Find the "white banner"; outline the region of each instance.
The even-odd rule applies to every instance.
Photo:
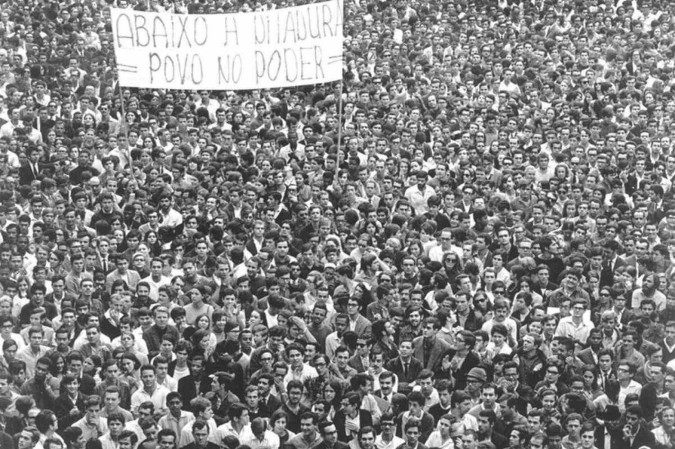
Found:
[[[333,0],[308,5],[261,12],[229,14],[189,15],[143,12],[126,9],[110,8],[116,58],[121,86],[147,88],[229,90],[271,88],[331,82],[342,78],[343,0]]]

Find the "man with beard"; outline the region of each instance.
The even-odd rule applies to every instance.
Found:
[[[428,200],[437,193],[431,186],[427,185],[427,172],[423,170],[419,170],[416,175],[417,184],[408,188],[405,192],[404,196],[407,198],[414,210],[416,215],[424,215],[428,210]]]
[[[170,194],[164,193],[159,197],[159,207],[158,214],[160,218],[160,226],[163,227],[174,228],[178,226],[183,223],[183,217],[181,213],[172,208],[172,199]]]
[[[561,286],[550,295],[548,306],[551,307],[560,307],[560,302],[562,302],[563,298],[570,298],[574,301],[576,299],[584,299],[588,305],[590,299],[589,294],[578,285],[581,279],[581,272],[575,269],[569,269],[564,274]]]
[[[647,274],[643,280],[641,289],[637,289],[632,293],[631,304],[631,308],[638,309],[642,301],[648,299],[653,300],[656,306],[657,311],[661,312],[665,310],[667,302],[666,297],[662,292],[658,290],[660,283],[659,277],[654,274]]]

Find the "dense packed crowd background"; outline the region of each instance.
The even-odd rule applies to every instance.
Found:
[[[526,449],[671,449],[675,443],[675,290],[672,263],[675,252],[675,95],[675,3],[666,1],[392,1],[357,0],[345,2],[343,83],[256,91],[169,91],[125,88],[117,83],[108,7],[186,13],[220,13],[290,6],[298,2],[80,0],[62,2],[7,0],[0,3],[0,447],[4,449]]]

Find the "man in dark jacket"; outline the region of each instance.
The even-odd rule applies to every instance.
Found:
[[[612,449],[637,449],[644,446],[652,448],[655,447],[655,438],[653,433],[646,428],[643,418],[643,409],[638,405],[634,405],[627,408],[625,415],[625,425],[614,430],[611,436],[611,443]]]
[[[204,357],[194,356],[190,364],[190,376],[186,376],[181,378],[178,383],[178,391],[183,398],[195,398],[201,394],[205,394],[211,390],[211,384],[210,379],[204,374]]]
[[[352,440],[359,430],[372,425],[372,417],[369,411],[360,408],[362,400],[358,393],[352,392],[344,397],[341,402],[342,408],[335,414],[334,421],[338,434],[337,438],[341,441],[347,443]]]

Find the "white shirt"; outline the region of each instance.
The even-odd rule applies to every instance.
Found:
[[[165,276],[161,276],[159,281],[155,282],[152,278],[152,275],[150,275],[140,280],[140,282],[146,282],[149,284],[150,288],[149,298],[155,301],[159,300],[158,299],[158,291],[160,287],[170,284],[171,279]]]
[[[177,391],[177,380],[176,380],[172,377],[168,375],[167,375],[164,380],[164,381],[158,384],[166,388],[171,392],[173,392]]]
[[[183,216],[173,208],[170,208],[168,212],[164,213],[163,211],[160,212],[162,216],[161,226],[167,226],[172,228],[177,226],[183,223]]]
[[[238,432],[234,428],[231,421],[227,422],[228,423],[223,424],[217,428],[216,432],[218,440],[222,442],[225,437],[230,436],[235,436],[240,442],[245,439],[250,439],[255,437],[252,432],[251,428],[249,424],[245,426]]]
[[[575,324],[572,317],[568,316],[561,319],[557,327],[554,336],[562,336],[569,337],[575,340],[585,343],[591,331],[594,327],[593,323],[587,322],[582,319],[580,324]]]
[[[641,393],[642,385],[634,380],[631,380],[629,384],[626,388],[622,387],[621,386],[618,398],[618,402],[619,408],[622,413],[625,412],[625,399],[628,394],[634,393],[638,395]]]
[[[280,440],[278,436],[273,432],[269,430],[266,430],[263,435],[263,439],[261,440],[254,436],[251,438],[245,437],[242,439],[240,439],[240,444],[248,446],[252,449],[278,449],[280,446]]]
[[[410,202],[417,215],[421,215],[427,212],[428,210],[427,200],[432,196],[436,194],[435,190],[426,183],[422,192],[417,184],[410,187],[406,190],[404,195]]]
[[[388,443],[383,440],[381,434],[376,437],[375,442],[375,447],[378,449],[395,449],[406,442],[403,439],[394,435],[392,440]]]
[[[23,349],[26,345],[21,335],[16,333],[11,333],[10,335],[10,339],[14,341],[17,345],[17,351]],[[2,343],[5,341],[1,336],[0,338],[0,355],[3,355]]]
[[[75,350],[79,350],[86,344],[90,342],[87,339],[86,333],[86,329],[83,329],[78,336],[75,341],[73,345]],[[102,333],[98,333],[100,334],[100,341],[101,345],[107,345],[111,346],[111,341],[109,337]]]
[[[140,404],[146,401],[150,401],[153,402],[156,412],[162,413],[162,410],[166,410],[166,397],[170,391],[164,386],[158,384],[152,394],[150,394],[143,388],[140,389],[133,393],[131,397],[131,411],[136,414],[140,405]]]
[[[454,449],[454,443],[452,437],[448,437],[447,441],[443,441],[439,430],[434,430],[426,441],[425,446],[437,448],[442,449]]]
[[[222,438],[219,442],[217,431],[218,427],[214,419],[210,417],[207,421],[209,432],[208,442],[209,441],[219,446],[220,446],[222,442]],[[194,442],[194,438],[192,434],[193,425],[195,421],[194,421],[184,426],[181,432],[180,439],[183,446]]]
[[[289,370],[287,374],[284,378],[284,386],[286,387],[291,380],[298,380],[304,384],[307,379],[315,378],[318,377],[318,373],[315,368],[312,367],[305,363],[303,363],[301,371],[296,371],[289,367]]]

